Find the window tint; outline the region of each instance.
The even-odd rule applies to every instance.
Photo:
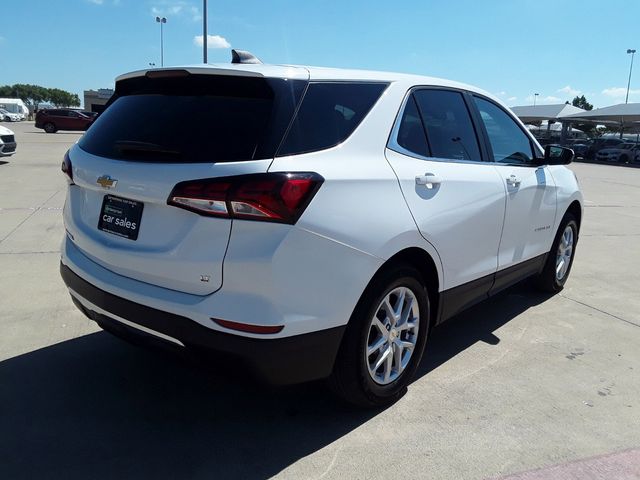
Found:
[[[301,105],[288,134],[279,151],[278,156],[290,155],[320,150],[332,147],[339,144],[348,138],[361,122],[386,88],[387,84],[361,83],[342,83],[318,82],[309,84]]]
[[[432,156],[439,158],[480,161],[481,157],[477,139],[470,116],[461,93],[443,90],[417,90],[414,94],[423,119]]]
[[[424,156],[429,156],[428,146],[422,122],[413,95],[411,95],[407,101],[398,131],[396,141],[399,146],[411,152]]]
[[[210,163],[273,158],[293,115],[296,106],[306,85],[305,81],[206,75],[191,75],[186,77],[150,79],[144,76],[118,82],[115,99],[95,121],[79,142],[81,149],[96,155],[120,160],[174,163]]]
[[[474,97],[475,101],[488,134],[491,146],[493,151],[494,161],[505,163],[520,163],[525,164],[531,162],[532,158],[534,157],[530,140],[514,120],[509,115],[496,105],[488,101],[478,97]]]

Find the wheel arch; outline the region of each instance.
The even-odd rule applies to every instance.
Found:
[[[396,253],[386,260],[378,269],[366,287],[365,291],[377,276],[382,272],[390,268],[400,265],[408,265],[417,269],[422,276],[427,292],[429,300],[431,313],[430,318],[430,325],[432,326],[437,322],[440,302],[440,295],[439,290],[441,282],[435,260],[428,252],[421,248],[417,247],[408,247]]]
[[[582,207],[579,201],[578,200],[574,200],[569,206],[565,214],[566,216],[566,213],[571,213],[576,219],[578,228],[578,232],[579,232],[581,224],[582,216]]]

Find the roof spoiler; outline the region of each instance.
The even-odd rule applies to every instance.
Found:
[[[263,62],[261,61],[251,53],[247,51],[242,50],[238,50],[232,49],[232,59],[231,64],[262,64]]]

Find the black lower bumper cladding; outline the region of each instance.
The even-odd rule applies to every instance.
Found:
[[[298,383],[327,377],[331,372],[344,331],[344,326],[333,328],[296,336],[274,339],[267,338],[263,339],[250,338],[221,332],[208,328],[186,317],[151,308],[114,295],[100,289],[81,278],[68,267],[61,263],[60,268],[61,275],[66,285],[73,291],[71,295],[74,302],[89,318],[95,321],[106,330],[122,337],[128,337],[138,342],[145,337],[149,339],[149,343],[170,342],[144,333],[117,320],[87,308],[75,297],[74,293],[103,310],[128,321],[178,340],[188,348],[209,351],[240,359],[261,378],[269,383],[279,385]]]

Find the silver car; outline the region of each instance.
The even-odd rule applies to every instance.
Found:
[[[598,161],[605,161],[623,163],[628,163],[635,160],[640,154],[640,144],[636,143],[623,143],[616,147],[603,149],[597,152],[596,157]]]

